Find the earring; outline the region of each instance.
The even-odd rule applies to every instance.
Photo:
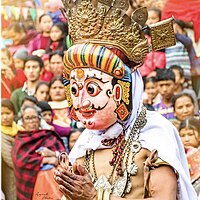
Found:
[[[124,121],[129,114],[129,112],[125,104],[123,103],[122,102],[116,110],[116,112],[118,116],[120,119],[120,120]]]

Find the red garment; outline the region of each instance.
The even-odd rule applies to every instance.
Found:
[[[53,73],[50,72],[45,69],[44,69],[43,73],[40,75],[40,79],[41,81],[50,82],[53,77],[54,77]]]
[[[145,58],[144,60],[144,64],[139,68],[140,74],[141,72],[142,77],[147,76],[153,71],[158,68],[165,68],[166,62],[166,57],[165,52],[157,52],[153,51],[153,52],[148,53]]]
[[[27,79],[25,75],[24,74],[23,70],[19,69],[15,70],[14,68],[13,70],[15,74],[14,78],[10,80],[11,79],[6,78],[5,75],[2,75],[1,78],[1,98],[5,98],[10,99],[11,94],[14,90],[19,88],[22,87],[23,87],[24,83]]]
[[[183,1],[177,0],[167,0],[162,12],[162,19],[165,19],[173,16],[177,19],[179,19],[188,22],[193,22],[194,27],[195,39],[196,43],[199,39],[200,37],[200,30],[199,26],[200,18],[200,1],[198,0],[181,0]]]
[[[61,152],[66,150],[61,139],[54,131],[48,130],[39,130],[37,131],[33,131],[29,132],[25,131],[19,131],[15,139],[14,145],[12,151],[12,157],[14,166],[14,172],[16,177],[17,199],[24,200],[28,200],[32,199],[32,196],[35,183],[37,177],[37,173],[39,172],[42,162],[42,156],[35,152],[35,151],[41,147],[46,147],[53,151],[57,151]]]
[[[166,62],[166,57],[165,52],[157,51],[153,51],[149,53],[148,53],[145,58],[144,60],[144,64],[139,68],[140,74],[141,72],[142,77],[147,76],[153,71],[158,68],[165,68]],[[151,43],[151,38],[147,35],[144,36],[148,39],[148,42]]]

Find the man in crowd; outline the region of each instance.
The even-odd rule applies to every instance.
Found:
[[[20,110],[23,99],[25,96],[29,95],[29,96],[34,94],[36,86],[39,81],[40,74],[42,73],[43,65],[43,63],[40,57],[36,56],[28,56],[26,62],[25,61],[24,73],[27,79],[27,81],[25,82],[23,87],[18,89],[14,90],[11,95],[11,101],[13,102],[15,109],[15,110],[17,114]]]

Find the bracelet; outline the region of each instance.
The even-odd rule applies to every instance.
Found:
[[[97,193],[96,200],[110,200],[111,189],[108,188],[104,190],[103,188],[99,188],[97,191]]]

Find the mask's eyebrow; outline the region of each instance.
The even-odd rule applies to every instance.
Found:
[[[93,75],[95,76],[91,76],[87,75],[85,80],[92,79],[90,78],[95,79],[105,84],[106,83],[110,82],[108,81],[103,81],[102,78],[100,78],[96,77],[96,74]]]

